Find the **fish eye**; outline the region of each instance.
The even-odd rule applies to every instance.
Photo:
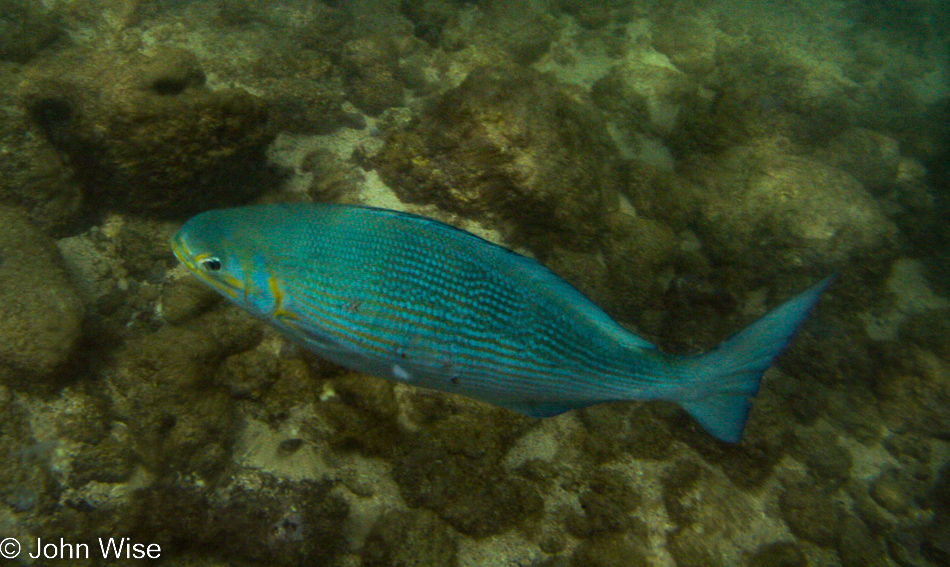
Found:
[[[202,259],[200,263],[203,268],[208,271],[215,272],[221,270],[222,266],[222,262],[217,258],[212,257],[203,260]]]

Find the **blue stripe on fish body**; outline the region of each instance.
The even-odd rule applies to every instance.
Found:
[[[738,442],[763,372],[787,343],[831,279],[823,281],[783,305],[704,356],[680,357],[663,354],[647,341],[621,327],[573,287],[535,261],[434,220],[405,213],[359,206],[301,205],[265,205],[205,212],[189,220],[171,240],[175,255],[205,283],[323,357],[350,368],[412,384],[466,395],[535,416],[553,415],[566,410],[609,401],[662,399],[677,402],[718,439]]]

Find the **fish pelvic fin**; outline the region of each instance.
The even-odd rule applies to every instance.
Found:
[[[820,295],[835,279],[834,275],[826,278],[776,308],[748,327],[724,341],[714,351],[684,360],[683,375],[690,384],[689,399],[674,400],[682,407],[709,433],[721,441],[732,443],[739,442],[755,396],[758,392],[763,374],[787,345],[818,300]]]

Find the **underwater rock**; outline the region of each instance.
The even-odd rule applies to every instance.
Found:
[[[633,515],[640,504],[640,495],[632,490],[623,476],[609,470],[596,470],[587,487],[578,497],[583,513],[570,516],[567,520],[567,531],[580,538],[588,538],[594,534],[606,532],[621,533],[635,528],[644,529],[644,526],[634,519]]]
[[[664,504],[668,515],[671,521],[680,526],[684,526],[696,521],[696,500],[693,496],[694,492],[710,479],[711,475],[707,469],[693,460],[680,460],[670,467],[662,479]]]
[[[196,211],[248,200],[270,184],[272,172],[265,166],[264,151],[273,136],[267,125],[267,108],[259,99],[239,90],[212,91],[204,86],[205,77],[194,56],[183,51],[169,49],[156,51],[152,56],[101,49],[79,48],[66,50],[30,69],[21,92],[30,115],[52,144],[65,153],[83,185],[92,206],[168,216],[182,216]]]
[[[311,19],[296,30],[291,39],[295,45],[307,50],[312,49],[338,58],[342,52],[345,42],[349,40],[357,30],[354,20],[354,11],[348,10],[346,6],[322,2],[314,4],[307,3],[307,14]],[[237,3],[231,2],[224,2],[221,7],[225,10],[230,10]],[[252,21],[260,18],[252,14],[248,14],[245,19]],[[264,5],[273,6],[270,1]]]
[[[630,314],[623,319],[639,324],[643,321],[638,319],[651,311],[660,312],[665,310],[662,300],[666,275],[672,273],[674,267],[682,257],[681,240],[668,225],[663,222],[643,217],[636,217],[620,213],[613,213],[608,216],[609,237],[604,239],[603,256],[612,292],[609,304],[619,313]]]
[[[590,29],[598,29],[614,21],[629,19],[649,9],[637,6],[638,2],[618,2],[614,0],[558,0],[554,3],[558,9],[571,16],[584,27]]]
[[[933,451],[928,438],[919,435],[896,433],[884,439],[882,443],[885,449],[901,463],[927,466],[931,463],[933,455]]]
[[[33,407],[31,413],[34,420],[48,423],[52,426],[46,434],[52,433],[57,452],[52,468],[61,484],[71,489],[80,490],[89,483],[97,484],[101,483],[116,484],[128,482],[135,471],[138,463],[128,431],[124,424],[112,420],[108,401],[97,393],[89,393],[80,382],[73,386],[68,386],[59,391],[57,398],[47,404]],[[116,503],[122,498],[117,490],[114,496]]]
[[[500,61],[511,62],[521,65],[529,65],[546,53],[557,34],[557,23],[551,15],[534,3],[517,0],[494,0],[462,11],[454,17],[447,19],[440,28],[439,37],[441,46],[445,51],[454,52],[471,47],[482,56],[487,56]]]
[[[945,439],[950,437],[950,362],[929,351],[916,347],[911,347],[902,363],[903,368],[895,368],[887,369],[887,373],[879,377],[875,392],[882,401],[882,411],[892,430],[903,430],[914,433]]]
[[[851,76],[837,48],[825,43],[829,38],[816,33],[797,37],[793,34],[777,33],[765,22],[754,17],[744,22],[719,20],[720,28],[729,28],[729,36],[720,36],[717,53],[717,73],[713,84],[708,85],[714,90],[726,89],[750,109],[758,107],[757,111],[746,115],[751,120],[762,111],[784,115],[786,129],[771,134],[786,134],[801,142],[821,143],[853,123],[864,123],[881,114],[880,103],[869,101],[865,89],[879,89],[861,84]],[[757,18],[769,19],[762,12]]]
[[[322,202],[355,203],[366,180],[361,168],[351,162],[342,160],[327,149],[316,149],[306,154],[300,161],[299,171],[312,176],[311,181],[306,191],[314,202]]]
[[[224,306],[177,327],[167,327],[128,343],[115,355],[113,364],[107,371],[109,385],[107,389],[116,415],[130,426],[137,454],[152,471],[179,471],[183,474],[195,472],[209,479],[222,471],[228,462],[236,419],[233,399],[224,388],[215,385],[212,379],[217,368],[228,355],[248,350],[261,339],[260,325],[242,311]]]
[[[23,77],[23,72],[20,66],[0,62],[0,146],[8,150],[0,153],[0,202],[24,208],[31,219],[43,230],[60,235],[74,224],[80,212],[82,200],[81,190],[64,159],[35,123],[16,92],[17,88]]]
[[[873,534],[865,523],[855,516],[848,515],[845,519],[841,532],[841,539],[838,545],[838,553],[843,567],[888,567],[892,564],[888,560],[886,548],[879,534]]]
[[[458,536],[440,521],[436,515],[425,510],[417,511],[393,510],[379,516],[367,536],[361,552],[364,567],[427,567],[431,566],[452,567],[457,566]]]
[[[204,312],[221,301],[223,297],[195,278],[189,277],[184,277],[173,281],[164,287],[162,291],[161,308],[163,319],[172,324],[178,324],[193,318]]]
[[[817,274],[826,274],[849,262],[873,257],[885,257],[896,243],[896,228],[884,215],[859,182],[847,173],[807,158],[790,155],[769,143],[731,149],[709,169],[695,171],[707,187],[699,228],[712,245],[705,248],[714,259],[724,264],[739,265],[754,272],[759,279],[778,273],[806,269]]]
[[[543,251],[556,244],[565,248],[586,249],[603,234],[603,216],[616,197],[618,155],[597,117],[561,91],[555,82],[528,68],[482,68],[474,70],[459,87],[444,94],[410,129],[392,134],[375,160],[381,175],[405,202],[432,203],[443,209],[473,218],[512,224],[516,241],[526,242]]]
[[[140,516],[128,522],[139,537],[161,545],[163,552],[202,551],[213,549],[216,553],[240,562],[251,562],[278,567],[293,567],[303,565],[331,565],[344,546],[343,524],[349,512],[347,504],[330,492],[331,484],[308,481],[292,482],[277,479],[255,471],[240,471],[223,484],[209,485],[177,479],[155,485],[137,494]]]
[[[71,463],[70,480],[72,485],[78,487],[90,482],[111,484],[127,482],[135,471],[137,459],[129,443],[111,438],[106,438],[100,443],[83,447],[74,457]]]
[[[342,127],[363,128],[362,115],[345,112],[342,107],[345,100],[344,90],[332,76],[334,68],[327,59],[311,52],[296,52],[291,61],[268,59],[260,65],[265,68],[256,73],[260,76],[247,82],[262,91],[268,107],[269,119],[273,130],[294,134],[328,134]]]
[[[826,392],[825,405],[824,410],[832,421],[845,432],[864,444],[870,444],[879,441],[883,432],[882,427],[884,420],[878,401],[872,391],[859,384],[848,388],[832,389]]]
[[[676,544],[684,558],[692,557],[690,564],[703,564],[695,559],[697,553],[716,551],[718,545],[711,542],[732,539],[729,534],[755,531],[759,528],[754,502],[749,500],[745,493],[716,470],[691,458],[677,460],[660,478],[663,503],[670,521],[674,526]],[[703,540],[707,543],[698,546]]]
[[[679,414],[673,404],[657,403],[636,404],[627,402],[591,405],[576,412],[578,418],[584,426],[585,434],[582,438],[584,453],[596,463],[604,463],[614,461],[622,457],[625,453],[639,459],[665,460],[674,452],[674,440],[670,430],[676,426],[675,419]]]
[[[635,408],[629,418],[629,433],[622,438],[623,447],[628,454],[637,459],[666,460],[674,451],[674,437],[670,429],[680,426],[676,418],[681,422],[685,421],[680,410],[671,404],[645,404]]]
[[[787,486],[779,497],[779,507],[782,517],[796,536],[808,541],[824,547],[834,547],[841,537],[842,523],[845,513],[829,491],[815,484],[802,483]]]
[[[603,534],[583,541],[576,549],[570,563],[571,567],[647,567],[651,564],[646,558],[647,545],[645,541],[645,534]]]
[[[837,439],[839,433],[830,431],[820,431],[808,430],[799,435],[789,453],[804,462],[813,478],[817,481],[833,486],[838,486],[846,482],[850,477],[853,460],[850,453],[838,444]]]
[[[402,449],[406,441],[406,434],[399,422],[400,407],[397,402],[393,382],[373,377],[359,375],[333,366],[334,371],[343,373],[326,383],[322,392],[332,392],[332,397],[316,405],[315,409],[330,427],[330,433],[321,433],[333,447],[346,451],[359,451],[366,455],[382,457],[391,457]],[[297,402],[299,395],[289,401]],[[303,385],[311,389],[311,385]]]
[[[920,552],[935,565],[943,565],[950,564],[950,465],[944,465],[941,469],[932,491],[929,504],[934,512],[933,520],[923,529],[923,540]]]
[[[51,9],[47,3],[28,0],[3,0],[0,4],[0,60],[20,62],[26,62],[35,56],[40,50],[54,42],[63,35],[63,28],[60,16],[55,9]]]
[[[117,282],[123,270],[121,263],[115,256],[112,249],[106,245],[107,240],[103,238],[101,230],[94,228],[86,233],[61,239],[56,243],[70,278],[86,308],[92,311],[106,303],[111,303],[109,298],[120,295]]]
[[[340,9],[329,7],[325,2],[306,5],[306,11],[312,12],[313,20],[299,28],[293,27],[277,42],[263,46],[249,65],[235,67],[233,59],[227,57],[202,59],[202,64],[209,74],[227,75],[253,91],[262,98],[267,106],[271,131],[307,134],[328,134],[345,126],[362,128],[362,115],[343,109],[346,96],[340,66],[344,45],[352,36],[351,18],[343,16]]]
[[[667,548],[677,567],[729,567],[720,560],[721,555],[715,553],[709,546],[710,535],[699,530],[693,529],[681,529],[671,533],[667,541]]]
[[[770,435],[760,429],[756,434],[751,431],[743,438],[743,443],[736,445],[726,445],[714,442],[704,431],[696,429],[691,419],[674,429],[676,437],[687,443],[702,456],[707,463],[717,466],[737,488],[747,490],[758,488],[769,479],[774,468],[784,454],[786,442],[785,428]]]
[[[791,542],[777,542],[764,545],[757,549],[750,559],[749,563],[749,567],[808,567],[809,564],[807,558],[797,545]]]
[[[716,36],[718,32],[715,19],[711,14],[697,10],[691,13],[677,8],[654,20],[651,30],[652,43],[657,50],[667,56],[678,69],[690,74],[703,75],[712,71],[716,63]]]
[[[402,105],[404,98],[404,87],[398,78],[399,68],[399,54],[394,39],[383,36],[368,36],[349,41],[343,46],[342,65],[345,71],[345,85],[349,99],[356,106],[371,116],[376,116],[388,108]]]
[[[919,250],[936,250],[945,245],[946,238],[942,234],[948,227],[941,221],[947,217],[946,203],[941,203],[939,184],[934,179],[940,177],[940,173],[931,173],[922,163],[912,158],[902,157],[899,162],[896,179],[881,190],[878,196],[884,209],[906,237],[909,245]],[[949,295],[946,283],[950,278],[940,274],[939,266],[941,260],[945,261],[949,256],[943,256],[937,255],[921,259],[927,268],[934,290],[944,296]]]
[[[228,388],[232,396],[241,398],[260,399],[265,392],[280,378],[280,362],[277,356],[258,348],[232,355],[225,359],[215,376],[215,382]]]
[[[461,533],[477,538],[502,533],[541,513],[543,502],[536,486],[520,476],[504,469],[501,463],[517,432],[528,419],[493,407],[456,414],[429,425],[404,442],[404,452],[396,460],[393,476],[403,498],[410,506],[429,508]]]
[[[892,468],[883,470],[871,483],[869,489],[870,496],[878,505],[893,514],[900,515],[906,513],[913,504],[913,494],[905,479],[901,477],[906,475],[897,469]]]
[[[143,330],[153,330],[163,323],[164,307],[161,301],[163,292],[168,297],[168,288],[178,289],[175,285],[166,285],[168,262],[171,257],[167,244],[172,225],[118,214],[106,215],[101,223],[79,234],[61,239],[57,243],[69,274],[86,308],[88,316],[84,322],[85,338],[79,362],[86,363],[104,356],[111,347],[117,346],[122,339],[136,336]]]
[[[831,140],[822,156],[832,165],[848,172],[872,192],[896,180],[901,160],[899,145],[896,140],[878,132],[864,128],[852,128],[843,132]]]
[[[79,338],[83,312],[82,303],[70,282],[55,244],[28,221],[23,213],[13,208],[0,208],[0,381],[22,381],[49,376],[67,360]]]
[[[544,506],[541,497],[533,486],[519,477],[505,474],[500,468],[486,467],[460,456],[441,451],[421,450],[416,449],[400,461],[394,473],[394,478],[399,485],[402,496],[411,506],[424,506],[438,513],[440,517],[461,533],[477,538],[502,533],[531,517],[539,515]]]
[[[703,97],[683,109],[680,122],[682,126],[675,134],[674,148],[680,156],[699,151],[712,153],[768,136],[784,137],[807,148],[824,144],[852,124],[881,114],[881,104],[870,103],[863,95],[865,91],[877,88],[862,85],[849,77],[835,49],[824,50],[813,41],[821,34],[808,34],[807,44],[802,46],[803,37],[768,30],[771,25],[765,13],[738,15],[719,12],[716,16],[715,71],[703,76]],[[679,10],[672,10],[670,19],[679,18]],[[890,87],[894,81],[882,81]]]
[[[110,235],[115,244],[116,252],[129,276],[138,280],[160,282],[165,278],[170,257],[168,243],[170,238],[178,228],[176,225],[133,216],[121,216],[116,215],[113,222],[115,226]]]
[[[680,113],[684,107],[694,102],[698,95],[699,85],[672,64],[664,54],[656,52],[634,52],[629,55],[593,86],[592,97],[597,105],[618,117],[636,131],[645,131],[658,136],[668,136],[678,126]]]
[[[13,518],[11,512],[28,514],[48,506],[55,507],[59,496],[58,486],[54,479],[50,464],[51,455],[56,447],[49,442],[39,442],[31,436],[30,415],[18,404],[12,403],[12,392],[0,384],[0,423],[4,424],[0,432],[0,460],[3,464],[0,468],[0,502],[3,506],[6,518]],[[15,522],[5,519],[4,521],[8,527]]]
[[[453,19],[458,17],[459,6],[451,0],[405,0],[400,3],[400,11],[413,25],[413,35],[433,47],[438,46],[441,40],[443,30]]]

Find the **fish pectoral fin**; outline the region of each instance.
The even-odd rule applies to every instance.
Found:
[[[316,352],[339,351],[344,349],[333,336],[320,329],[315,328],[289,313],[281,313],[274,317],[275,325],[287,335],[301,343],[307,348]]]

